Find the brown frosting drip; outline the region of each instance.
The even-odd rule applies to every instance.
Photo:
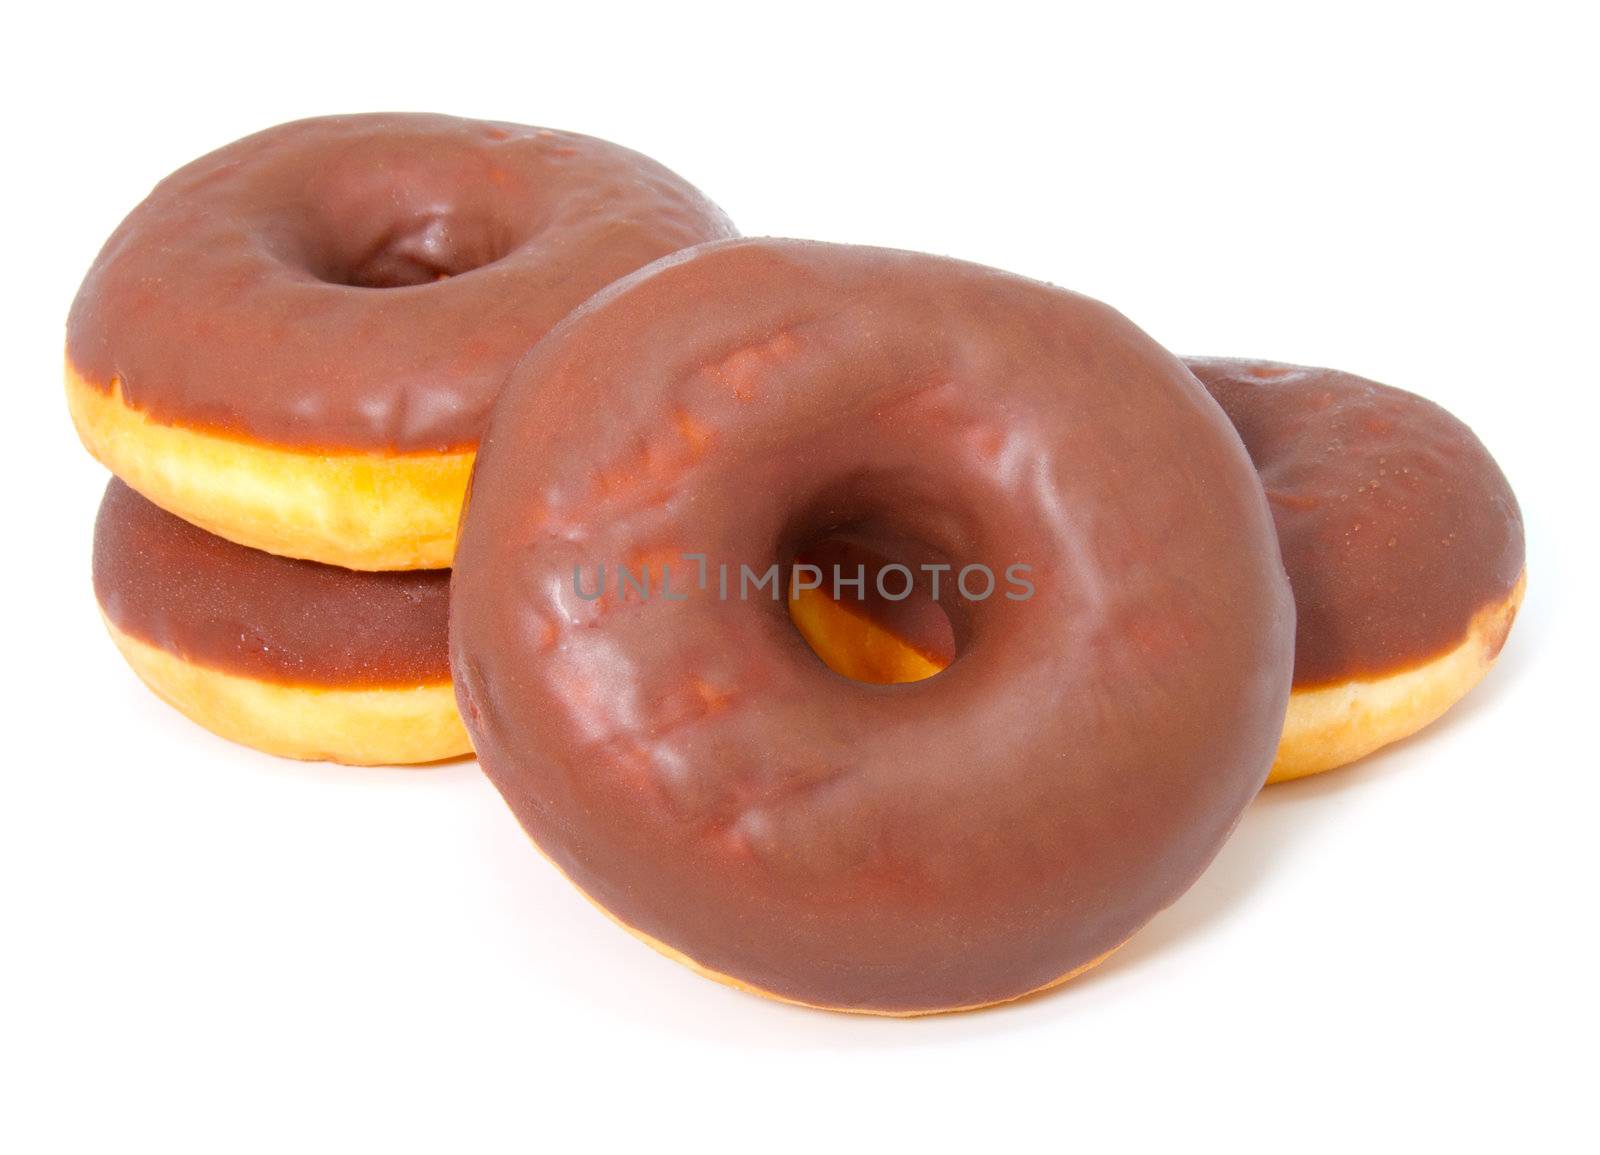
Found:
[[[566,320],[513,373],[481,449],[453,578],[452,655],[458,698],[484,767],[536,843],[587,893],[626,923],[715,971],[788,998],[827,1006],[896,1011],[961,1007],[1021,995],[1105,954],[1194,882],[1265,778],[1285,712],[1292,661],[1293,609],[1260,486],[1236,434],[1182,365],[1114,311],[1085,298],[981,267],[916,254],[762,239],[700,246],[611,287]],[[1035,595],[948,602],[959,656],[938,676],[905,685],[858,684],[828,671],[793,627],[782,597],[718,598],[716,565],[767,567],[837,533],[868,543],[898,535],[959,566],[1031,564]],[[576,596],[573,568],[622,565],[660,570],[670,561],[672,588],[688,597]],[[707,554],[711,588],[696,589],[680,552]],[[572,406],[579,383],[604,405]]]
[[[1442,655],[1462,643],[1476,612],[1508,596],[1524,568],[1523,524],[1517,501],[1495,461],[1470,429],[1446,410],[1414,394],[1334,370],[1238,359],[1188,358],[1186,363],[1224,409],[1250,452],[1267,492],[1297,608],[1296,690],[1394,674]]]
[[[202,157],[163,180],[114,232],[85,278],[68,320],[67,357],[82,378],[103,389],[118,380],[126,403],[160,421],[290,448],[442,452],[475,446],[505,373],[556,321],[602,286],[684,245],[736,235],[726,217],[696,190],[653,160],[602,140],[545,129],[419,114],[374,114],[305,120],[268,129]]]
[[[93,562],[94,591],[107,617],[121,631],[191,662],[220,671],[283,684],[341,688],[381,688],[443,683],[448,680],[447,638],[449,571],[360,572],[264,553],[216,537],[160,509],[115,478],[108,485],[96,522]]]

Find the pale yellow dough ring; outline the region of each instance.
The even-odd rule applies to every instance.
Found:
[[[107,631],[131,667],[151,690],[192,720],[224,738],[275,755],[304,760],[326,760],[352,765],[395,765],[431,762],[469,754],[471,749],[449,681],[412,687],[350,688],[287,685],[216,670],[188,661],[126,634],[107,619]]]
[[[402,454],[305,452],[264,445],[156,421],[125,403],[116,381],[105,389],[82,379],[69,362],[65,373],[68,406],[83,445],[106,467],[155,504],[216,535],[266,552],[367,571],[449,568],[453,556],[456,530],[475,453],[471,451]]]
[[[1417,667],[1376,679],[1295,691],[1290,696],[1284,732],[1268,780],[1268,784],[1287,781],[1346,765],[1420,730],[1434,722],[1484,678],[1500,652],[1522,600],[1526,582],[1525,573],[1503,600],[1483,609],[1473,618],[1464,641],[1452,650]]]

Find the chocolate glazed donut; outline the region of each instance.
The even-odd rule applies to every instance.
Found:
[[[452,666],[463,714],[484,767],[538,847],[600,907],[650,944],[718,979],[785,1000],[840,1010],[910,1014],[983,1006],[1045,988],[1095,964],[1195,881],[1262,782],[1278,738],[1291,675],[1293,609],[1263,496],[1237,435],[1182,365],[1114,311],[1077,295],[973,265],[916,254],[778,240],[714,243],[665,260],[605,291],[556,328],[513,373],[478,460],[452,587]],[[979,579],[948,605],[959,655],[939,676],[904,685],[864,686],[827,670],[790,624],[780,588],[740,590],[742,571],[766,575],[818,539],[841,532],[898,556],[938,557],[955,568],[1030,566],[1031,598],[978,597]],[[598,565],[656,579],[653,591],[593,589]]]
[[[69,316],[66,353],[68,402],[87,448],[135,489],[191,522],[248,546],[359,569],[447,567],[474,449],[500,384],[516,359],[568,311],[605,284],[685,245],[735,235],[725,216],[690,185],[647,157],[601,140],[545,129],[416,113],[323,117],[270,128],[194,161],[164,180],[109,238],[83,283]]]
[[[425,762],[470,753],[451,687],[446,650],[449,571],[363,573],[264,553],[218,538],[162,510],[114,478],[108,486],[96,521],[93,567],[95,593],[113,640],[143,681],[187,716],[226,738],[273,754],[360,764]]]
[[[1294,684],[1283,739],[1270,780],[1291,779],[1345,764],[1427,726],[1482,679],[1499,653],[1521,602],[1525,581],[1523,524],[1517,501],[1498,465],[1470,429],[1444,409],[1416,395],[1339,371],[1262,361],[1189,357],[1186,364],[1219,403],[1242,436],[1265,486],[1298,612]]]

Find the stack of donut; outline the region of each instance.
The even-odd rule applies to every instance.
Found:
[[[95,540],[94,587],[114,642],[152,690],[216,733],[275,754],[361,764],[429,762],[470,752],[450,685],[446,652],[448,573],[473,454],[500,385],[513,363],[572,307],[609,282],[682,247],[734,234],[724,215],[694,189],[652,160],[604,141],[551,130],[430,115],[367,115],[310,119],[261,132],[197,160],[165,179],[110,237],[84,282],[67,322],[67,400],[83,442],[115,475],[100,510]]]
[[[1502,474],[1469,429],[1429,401],[1343,373],[1267,362],[1176,358],[1108,306],[1053,287],[944,257],[801,241],[739,239],[714,205],[656,164],[612,145],[546,130],[414,115],[302,121],[240,141],[175,173],[114,234],[85,282],[68,323],[68,396],[84,443],[115,472],[96,528],[95,589],[114,640],[151,688],[215,731],[272,752],[353,762],[427,761],[472,749],[539,850],[620,925],[664,953],[732,986],[807,1006],[898,1016],[988,1006],[1055,985],[1097,964],[1199,877],[1262,784],[1342,765],[1428,724],[1484,676],[1505,639],[1525,585],[1521,515]]]

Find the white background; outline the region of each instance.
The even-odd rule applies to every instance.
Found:
[[[331,3],[195,7],[25,5],[6,18],[3,325],[12,351],[5,454],[6,752],[0,812],[0,1148],[10,1151],[374,1151],[926,1149],[1596,1149],[1596,641],[1596,140],[1595,30],[1591,5],[1322,5],[888,8],[816,4],[626,7],[391,5],[358,17]],[[1201,883],[1099,971],[1056,994],[997,1011],[916,1021],[864,1020],[784,1007],[725,990],[665,961],[613,928],[537,858],[471,761],[429,771],[359,770],[278,761],[214,740],[147,694],[103,637],[88,582],[90,526],[105,475],[76,446],[58,385],[62,323],[79,278],[118,219],[167,171],[244,133],[301,115],[414,108],[545,124],[605,136],[653,155],[708,191],[745,231],[919,248],[995,264],[1108,299],[1172,349],[1332,364],[1426,393],[1478,430],[1516,487],[1528,521],[1528,604],[1493,675],[1440,726],[1354,769],[1267,791]]]

